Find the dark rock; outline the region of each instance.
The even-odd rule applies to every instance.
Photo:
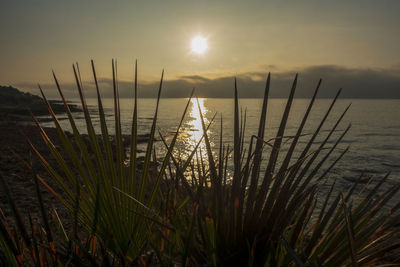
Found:
[[[28,110],[31,110],[35,116],[48,115],[49,113],[46,105],[43,99],[39,96],[24,92],[19,91],[18,89],[10,86],[0,86],[0,113],[2,113],[2,117],[11,117],[11,119],[27,120],[31,121],[30,115]],[[58,101],[49,101],[50,104],[55,114],[64,113],[65,111],[64,106],[62,102]],[[73,112],[81,111],[82,110],[75,105],[69,104],[68,105],[72,113]]]

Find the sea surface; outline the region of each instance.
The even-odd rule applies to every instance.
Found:
[[[327,191],[332,181],[337,178],[337,191],[346,191],[351,184],[351,180],[355,180],[363,173],[363,182],[373,175],[372,184],[378,182],[386,173],[391,172],[388,181],[380,193],[400,182],[400,100],[376,99],[339,99],[323,127],[314,149],[320,144],[347,106],[351,104],[350,108],[330,140],[327,147],[331,147],[350,123],[352,127],[322,169],[326,169],[338,156],[345,149],[349,146],[349,150],[328,175],[326,184],[322,186],[322,194]],[[207,124],[216,116],[208,131],[215,154],[218,150],[222,117],[222,137],[225,144],[233,145],[233,131],[234,103],[233,99],[201,98],[197,100],[192,99],[181,129],[177,145],[176,155],[184,158],[200,139],[202,135],[202,131],[199,106]],[[160,100],[157,128],[170,141],[178,125],[188,99],[183,98],[175,99],[168,98]],[[251,135],[257,134],[262,103],[262,99],[240,99],[239,103],[243,118],[246,113],[246,128],[245,147],[248,147]],[[268,104],[265,141],[275,137],[286,103],[286,99],[270,99]],[[303,147],[317,127],[332,101],[331,99],[318,99],[314,105],[304,130],[305,136],[300,139],[299,149]],[[155,110],[156,99],[138,99],[139,133],[144,134],[149,132]],[[296,132],[310,100],[306,99],[294,99],[285,135],[289,137]],[[133,99],[120,99],[122,130],[124,134],[130,134],[133,106]],[[113,105],[113,99],[102,99],[110,132],[114,132]],[[87,99],[96,131],[100,133],[97,99]],[[75,117],[79,128],[82,133],[86,132],[83,114],[76,113]],[[68,120],[63,116],[59,116],[62,124],[66,130],[70,130]],[[162,156],[164,146],[158,141],[158,156]],[[290,144],[290,138],[288,138],[281,155]],[[53,126],[52,122],[45,122],[42,126]],[[263,157],[267,158],[269,151],[268,146]],[[80,104],[78,100],[71,100],[72,103]],[[201,143],[202,154],[206,147]],[[399,195],[392,203],[399,200]],[[298,156],[299,151],[294,156]]]

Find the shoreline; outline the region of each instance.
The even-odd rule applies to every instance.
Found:
[[[35,186],[32,174],[18,157],[13,154],[13,151],[25,161],[29,162],[31,158],[36,171],[44,181],[53,188],[58,189],[58,185],[48,173],[30,147],[27,138],[28,138],[39,152],[49,163],[53,167],[57,169],[58,165],[41,136],[38,128],[32,121],[24,120],[15,120],[14,116],[10,116],[0,113],[0,173],[7,183],[13,198],[21,214],[31,215],[34,220],[41,220],[40,209]],[[56,209],[66,229],[72,228],[72,222],[70,219],[70,214],[57,198],[40,183],[40,190],[42,194],[44,204],[47,211]],[[0,188],[0,208],[7,220],[13,221],[14,217],[2,188]],[[57,129],[52,127],[43,127],[47,135],[56,147],[63,147],[58,137]],[[68,164],[74,164],[61,148],[59,151]],[[144,142],[148,139],[148,135],[140,135],[138,142]],[[126,148],[129,143],[129,138],[124,137],[124,144]],[[87,134],[81,134],[86,142],[87,138]],[[56,192],[62,194],[62,190],[56,190]],[[73,136],[68,131],[67,134]]]
[[[58,188],[57,184],[48,174],[37,158],[33,153],[26,138],[28,138],[36,148],[48,161],[53,166],[58,166],[40,135],[39,129],[34,125],[24,122],[12,122],[2,120],[0,124],[0,148],[0,168],[1,174],[7,183],[18,209],[20,213],[32,216],[33,220],[41,220],[40,210],[33,175],[19,158],[12,153],[14,152],[27,162],[31,159],[36,171],[43,179],[47,183],[54,188]],[[62,219],[68,218],[68,214],[64,206],[41,184],[40,189],[46,211],[49,211],[55,208]],[[13,214],[9,206],[8,200],[3,192],[3,188],[1,188],[0,201],[0,207],[7,220],[14,220]],[[61,144],[58,138],[57,132],[55,128],[45,127],[46,133],[56,146]],[[68,229],[72,224],[67,220],[62,221]]]

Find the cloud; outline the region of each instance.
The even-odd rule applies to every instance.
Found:
[[[323,65],[306,67],[298,70],[299,76],[296,97],[307,98],[311,96],[320,77],[323,81],[318,97],[327,98],[333,97],[339,88],[343,88],[342,97],[347,98],[400,98],[400,66],[385,69],[375,68],[348,68],[335,65]],[[199,97],[214,97],[218,98],[233,97],[234,77],[230,76],[224,76],[212,79],[204,76],[196,75],[185,75],[172,80],[164,80],[162,97],[188,97],[192,89],[195,88],[195,94]],[[253,98],[262,97],[268,70],[256,72],[245,72],[237,75],[237,80],[239,95],[244,98]],[[280,71],[274,66],[272,67],[270,97],[287,97],[296,72],[291,70],[285,71]],[[156,97],[159,81],[139,84],[139,97]],[[133,83],[129,81],[119,81],[119,97],[133,97]],[[112,97],[112,80],[107,78],[101,78],[98,83],[103,97]],[[62,85],[63,92],[70,97],[78,97],[75,83],[67,83]],[[85,96],[95,97],[95,88],[93,82],[84,82]],[[41,85],[51,97],[56,96],[55,85]],[[32,92],[33,85],[27,83],[13,85]]]
[[[204,76],[196,75],[183,75],[185,76],[180,76],[179,78],[186,81],[194,83],[199,82],[207,82],[211,80],[211,79],[203,77]]]

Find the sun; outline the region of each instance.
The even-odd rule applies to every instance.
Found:
[[[199,36],[194,37],[191,42],[191,49],[193,53],[200,54],[204,54],[208,47],[207,43],[207,39],[202,36],[199,35]]]

